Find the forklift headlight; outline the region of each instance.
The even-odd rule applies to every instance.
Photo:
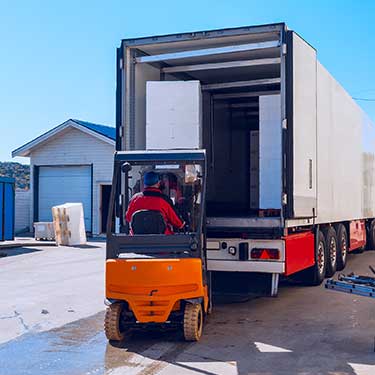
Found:
[[[235,246],[230,246],[228,249],[229,254],[234,255],[232,256],[236,255],[237,250]]]

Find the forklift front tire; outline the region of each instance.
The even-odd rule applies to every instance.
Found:
[[[184,337],[186,341],[197,341],[201,338],[203,326],[203,310],[201,304],[195,304],[187,303],[185,306],[183,326],[184,330]]]
[[[105,315],[105,322],[104,326],[105,330],[105,334],[108,340],[118,341],[122,341],[125,337],[125,331],[122,327],[121,321],[121,317],[123,306],[119,303],[115,303],[107,307]]]

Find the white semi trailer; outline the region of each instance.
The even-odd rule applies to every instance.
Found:
[[[117,54],[117,151],[160,149],[205,149],[207,158],[206,215],[205,229],[208,271],[260,272],[272,274],[272,293],[276,294],[279,275],[291,275],[299,272],[310,284],[320,284],[324,278],[345,267],[348,252],[375,246],[375,129],[368,117],[317,59],[317,51],[296,33],[282,23],[275,24],[131,39],[123,40]],[[118,213],[120,224],[124,226],[123,213]]]

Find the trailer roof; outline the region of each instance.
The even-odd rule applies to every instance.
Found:
[[[199,31],[171,34],[152,36],[134,38],[122,39],[122,45],[127,46],[138,46],[150,44],[173,42],[180,42],[182,41],[212,38],[245,35],[256,33],[267,33],[280,32],[286,28],[286,23],[274,23],[271,24],[247,26],[232,28],[219,29]]]

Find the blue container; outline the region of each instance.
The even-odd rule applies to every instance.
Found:
[[[10,240],[14,240],[15,199],[15,180],[12,178],[0,177],[0,241]]]

